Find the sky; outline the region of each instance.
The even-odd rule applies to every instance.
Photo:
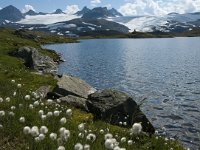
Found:
[[[172,12],[181,13],[196,12],[200,12],[200,0],[0,0],[0,9],[6,7],[4,6],[12,5],[16,7],[22,11],[22,12],[26,12],[31,9],[37,12],[52,12],[59,8],[63,10],[63,11],[67,13],[72,14],[86,6],[90,8],[102,6],[105,6],[109,8],[115,8],[124,15],[126,16],[143,15],[164,15]]]

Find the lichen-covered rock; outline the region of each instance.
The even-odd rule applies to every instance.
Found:
[[[57,62],[54,62],[53,59],[48,56],[44,55],[40,53],[39,52],[36,48],[30,47],[22,47],[20,48],[10,54],[16,57],[21,58],[24,62],[25,66],[31,69],[33,69],[37,71],[48,73],[53,73],[54,75],[57,71],[57,66],[58,66]]]
[[[151,123],[140,109],[136,102],[129,96],[125,93],[114,90],[108,89],[109,90],[105,90],[97,92],[96,92],[88,96],[88,99],[86,103],[88,109],[90,113],[94,114],[95,119],[100,119],[107,122],[112,124],[119,125],[119,122],[124,122],[128,123],[126,127],[131,127],[134,123],[138,122],[142,122],[143,131],[146,132],[150,133],[154,133],[156,131],[155,130]]]
[[[58,81],[56,86],[53,90],[53,93],[55,93],[55,95],[60,95],[60,97],[64,97],[70,95],[76,96],[78,97],[85,98],[85,100],[88,96],[90,94],[96,91],[96,90],[89,85],[89,84],[82,80],[78,78],[66,75],[64,75],[59,78],[58,77]]]

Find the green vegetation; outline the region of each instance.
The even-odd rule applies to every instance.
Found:
[[[17,34],[14,30],[6,29],[0,29],[0,103],[0,149],[3,150],[23,150],[27,149],[36,150],[54,150],[58,148],[57,141],[54,141],[48,136],[53,132],[58,134],[61,127],[64,127],[70,131],[70,136],[64,144],[65,148],[70,150],[74,149],[74,145],[77,143],[86,144],[86,143],[90,145],[92,150],[101,150],[105,149],[104,142],[104,135],[108,132],[118,136],[115,137],[119,143],[119,146],[130,150],[134,149],[139,150],[147,149],[164,150],[168,150],[171,148],[175,150],[183,150],[183,147],[176,141],[158,137],[155,135],[149,136],[145,134],[135,135],[130,135],[128,129],[110,125],[101,121],[93,121],[93,117],[92,114],[87,113],[75,108],[72,108],[59,101],[50,103],[49,101],[40,98],[34,95],[34,91],[43,85],[47,85],[53,88],[57,82],[51,74],[39,75],[33,72],[35,70],[30,70],[23,65],[23,62],[16,58],[9,56],[9,52],[10,52],[22,46],[32,46],[39,49],[43,53],[57,59],[56,53],[41,48],[39,44],[59,42],[76,42],[74,40],[56,36],[47,35],[40,33],[23,31],[32,36],[28,36]],[[29,134],[27,135],[23,133],[24,126],[38,126],[38,128],[45,125],[48,129],[48,133],[45,134],[45,138],[40,141],[37,140]],[[80,138],[79,134],[78,125],[81,123],[85,123],[85,129],[89,132],[96,134],[96,140],[93,142],[85,138]],[[134,143],[128,146],[127,142],[119,142],[122,137],[126,137],[127,141],[131,139]],[[53,113],[57,110],[61,113],[57,116],[45,115],[49,112]],[[67,118],[67,122],[61,125],[60,120],[63,116]],[[70,109],[72,109],[72,116],[66,114],[66,110]],[[39,115],[40,110],[44,111],[43,115]],[[104,134],[103,133],[98,132],[103,128]],[[39,37],[38,39],[29,37]],[[23,116],[25,120],[20,119]],[[22,84],[21,88],[18,84]],[[30,95],[28,99],[26,95]]]

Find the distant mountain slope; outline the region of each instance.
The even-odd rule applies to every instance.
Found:
[[[37,15],[39,14],[32,10],[27,11],[29,12],[24,13],[24,16],[28,15],[33,16]]]
[[[0,23],[1,23],[6,20],[8,20],[14,22],[21,20],[23,17],[24,19],[24,17],[20,10],[15,7],[11,5],[8,6],[0,10]]]
[[[98,7],[94,8],[92,10],[88,11],[87,12],[83,14],[82,18],[86,18],[90,19],[88,18],[94,18],[92,19],[97,18],[102,18],[113,17],[122,16],[122,14],[121,14],[115,9],[114,8],[110,10],[108,9],[106,8],[108,7]]]
[[[86,13],[90,12],[91,10],[85,6],[82,10],[75,13],[75,15],[81,16],[85,14]]]

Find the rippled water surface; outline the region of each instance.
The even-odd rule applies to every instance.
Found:
[[[45,45],[45,48],[53,49],[62,54],[66,62],[62,63],[59,68],[59,72],[70,74],[77,76],[85,80],[93,86],[99,89],[110,88],[115,88],[127,92],[136,98],[138,103],[143,96],[148,98],[142,106],[142,109],[146,114],[156,128],[161,131],[161,127],[165,127],[167,135],[174,137],[178,137],[184,144],[193,149],[197,149],[200,145],[200,37],[195,38],[183,38],[161,39],[108,39],[86,40],[79,42],[81,43]]]

